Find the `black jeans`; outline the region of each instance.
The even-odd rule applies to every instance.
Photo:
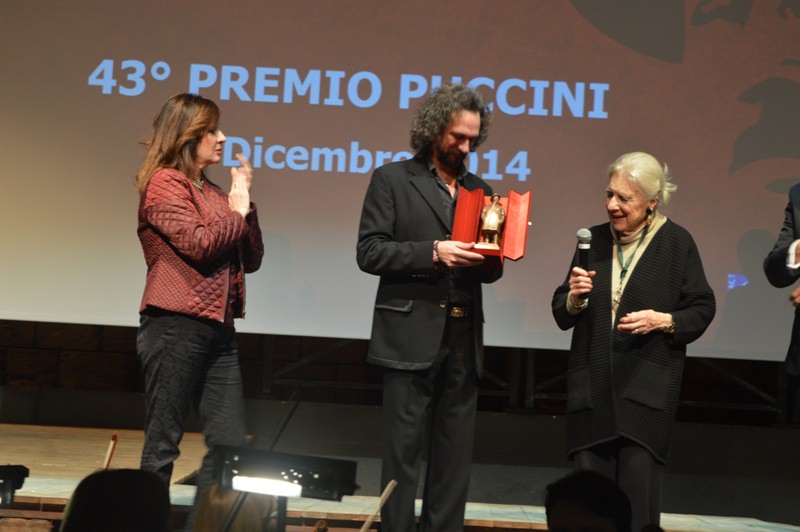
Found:
[[[140,469],[156,472],[169,486],[174,462],[179,456],[179,444],[184,433],[184,425],[191,408],[196,409],[208,449],[201,465],[197,480],[197,500],[213,481],[213,456],[211,452],[214,445],[241,446],[245,444],[246,427],[243,388],[234,328],[171,313],[145,314],[141,316],[137,339],[137,353],[144,372],[145,384],[145,437]]]

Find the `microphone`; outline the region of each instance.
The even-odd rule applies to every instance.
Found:
[[[578,246],[579,266],[585,270],[589,271],[589,253],[592,236],[590,231],[586,228],[582,228],[577,231]]]
[[[578,265],[584,270],[589,271],[589,258],[590,244],[592,236],[590,230],[582,228],[577,231],[578,246]],[[581,294],[580,298],[584,299],[587,298],[589,294]]]

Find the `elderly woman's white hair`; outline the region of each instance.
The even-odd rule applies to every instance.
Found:
[[[657,198],[658,202],[657,207],[667,207],[671,200],[671,194],[677,189],[677,185],[671,182],[671,174],[666,164],[662,164],[652,155],[642,152],[630,152],[622,155],[608,167],[608,178],[618,173],[627,177],[641,189],[647,200]]]

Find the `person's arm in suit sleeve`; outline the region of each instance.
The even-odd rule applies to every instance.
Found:
[[[357,264],[361,270],[374,275],[403,274],[433,271],[433,240],[421,242],[405,241],[396,241],[397,208],[391,188],[391,179],[381,167],[374,172],[367,190],[363,205],[359,229],[357,248]],[[413,213],[402,213],[410,218]]]
[[[785,219],[775,244],[764,261],[764,271],[769,282],[774,286],[781,288],[791,285],[800,277],[800,268],[787,266],[796,262],[793,256],[796,245],[793,197],[790,191],[790,200],[785,210]]]

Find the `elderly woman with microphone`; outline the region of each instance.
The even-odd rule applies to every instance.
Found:
[[[689,232],[662,214],[676,188],[666,167],[648,153],[625,153],[609,166],[605,205],[609,222],[590,228],[591,243],[585,242],[575,254],[566,281],[556,289],[552,301],[553,316],[561,330],[573,329],[568,365],[567,450],[577,469],[597,470],[615,481],[632,501],[634,530],[660,521],[661,487],[678,401],[687,344],[701,337],[715,315],[715,296],[707,281],[697,248]],[[588,266],[581,267],[580,255],[588,255]]]

